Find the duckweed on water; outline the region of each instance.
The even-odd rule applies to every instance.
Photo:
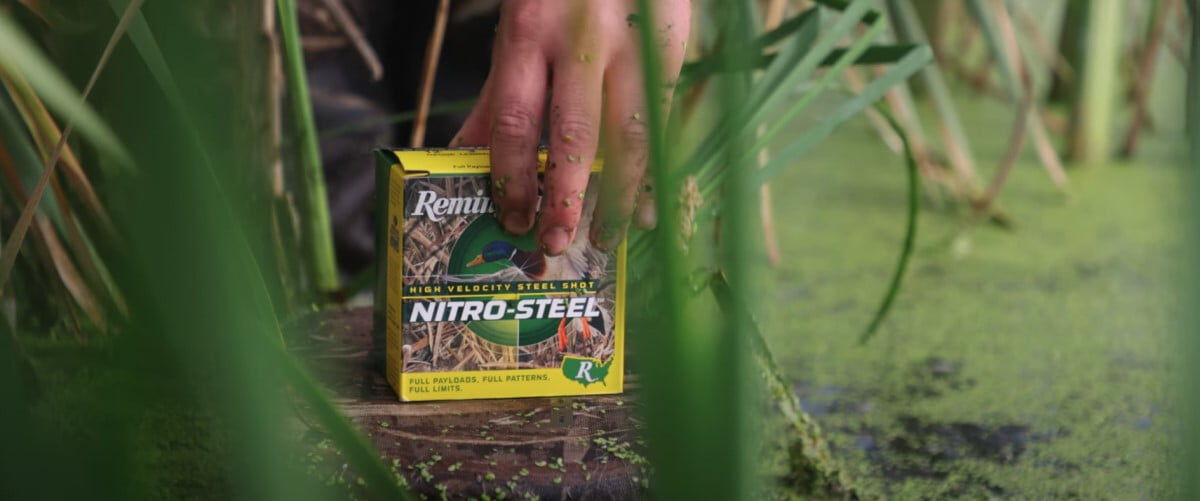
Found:
[[[788,196],[775,198],[775,213],[789,215],[792,230],[778,234],[784,259],[774,275],[778,307],[765,310],[765,330],[776,357],[794,381],[806,409],[820,422],[838,457],[846,463],[865,497],[1169,498],[1169,444],[1174,442],[1170,393],[1171,337],[1180,308],[1173,277],[1182,275],[1188,254],[1174,216],[1186,211],[1183,172],[1173,167],[1170,154],[1148,154],[1157,164],[1097,166],[1072,170],[1073,195],[1068,202],[1047,180],[1033,158],[1016,168],[999,202],[1016,225],[1012,231],[990,226],[964,229],[961,216],[950,209],[925,211],[910,274],[890,317],[870,344],[859,347],[853,340],[886,283],[904,227],[896,208],[904,204],[895,159],[884,147],[861,147],[877,139],[868,128],[846,129],[804,161],[812,165],[850,165],[848,169],[794,168],[777,181],[792,188]],[[981,101],[962,107],[977,132],[996,129],[1010,116],[1003,104]],[[972,140],[981,158],[999,158],[1004,137],[983,134]]]

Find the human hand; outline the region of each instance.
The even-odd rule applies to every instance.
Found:
[[[648,140],[636,4],[635,0],[505,0],[502,4],[490,73],[478,101],[450,146],[491,146],[492,179],[503,180],[503,189],[492,191],[503,227],[514,235],[531,231],[537,215],[537,151],[547,94],[551,96],[549,119],[549,152],[538,232],[539,245],[550,255],[562,254],[574,240],[584,204],[574,203],[587,188],[590,171],[601,138],[600,125],[604,123],[605,168],[600,181],[600,196],[593,213],[589,237],[598,248],[611,249],[622,240],[636,206],[639,226],[654,226],[653,198],[642,183],[647,161]],[[655,15],[663,81],[672,82],[678,77],[689,32],[691,0],[655,0]]]

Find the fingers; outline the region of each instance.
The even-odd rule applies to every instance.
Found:
[[[601,249],[613,249],[623,239],[640,192],[643,191],[640,185],[645,172],[648,152],[648,129],[645,118],[641,72],[633,64],[618,64],[608,70],[604,80],[605,88],[604,119],[607,128],[605,169],[600,181],[599,200],[593,214],[590,235],[593,245]]]
[[[604,118],[607,130],[606,141],[606,166],[601,182],[600,197],[594,213],[590,233],[593,244],[602,249],[612,249],[622,241],[632,217],[642,228],[653,228],[656,223],[655,197],[652,180],[646,174],[648,154],[648,130],[643,78],[638,47],[626,47],[631,53],[619,54],[615,64],[607,70],[605,77],[605,101]],[[672,83],[676,81],[684,56],[690,10],[684,1],[664,10],[663,29],[659,30],[658,37],[662,66],[662,81]],[[656,104],[667,114],[674,86],[669,84],[664,94],[664,101]]]
[[[536,3],[526,2],[504,3],[494,55],[493,72],[489,77],[490,149],[493,185],[492,194],[498,208],[497,216],[506,230],[515,234],[523,234],[529,231],[535,219],[538,190],[537,175],[537,149],[540,127],[540,119],[544,105],[547,73],[546,62],[542,49],[530,30],[541,22]]]
[[[567,54],[560,55],[554,68],[554,74],[549,134],[550,143],[549,160],[545,177],[545,193],[539,225],[539,240],[545,252],[555,256],[567,250],[575,236],[583,205],[583,194],[586,190],[592,164],[596,154],[599,135],[603,71],[599,61],[584,50],[575,55]]]
[[[647,158],[647,125],[637,39],[627,8],[605,3],[562,3],[533,0],[510,0],[503,2],[491,73],[478,102],[450,146],[491,145],[493,191],[498,217],[507,231],[522,235],[533,227],[538,204],[537,147],[547,87],[548,65],[553,64],[553,95],[548,132],[550,149],[537,239],[547,254],[562,254],[575,238],[589,178],[597,147],[601,117],[607,129],[605,144],[609,155],[590,235],[599,247],[612,248],[621,241],[631,218],[643,226],[654,226],[654,194],[643,181]],[[684,56],[690,16],[690,0],[663,0],[657,4],[657,44],[662,56],[664,82],[675,82]],[[668,107],[669,97],[653,106]]]

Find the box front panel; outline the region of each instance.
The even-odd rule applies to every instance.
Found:
[[[400,249],[389,249],[389,377],[404,400],[431,400],[618,393],[623,387],[623,289],[624,247],[613,253],[592,248],[584,230],[564,255],[548,256],[539,249],[532,234],[518,238],[503,231],[495,217],[489,190],[503,183],[485,174],[440,174],[423,171],[407,151],[405,171],[388,202],[400,236]],[[593,196],[589,195],[577,201],[585,206],[580,228],[587,228]],[[398,356],[391,358],[393,345]]]

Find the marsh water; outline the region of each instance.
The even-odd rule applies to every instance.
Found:
[[[1178,285],[1189,249],[1182,234],[1186,181],[1175,143],[1150,137],[1137,161],[1072,167],[1069,193],[1055,189],[1030,150],[1023,156],[999,201],[1012,226],[964,223],[963,211],[950,205],[923,209],[914,259],[891,316],[865,347],[856,342],[885,289],[904,235],[903,161],[884,146],[864,120],[849,124],[776,182],[773,200],[783,260],[775,272],[776,301],[766,308],[768,341],[807,409],[822,425],[836,454],[868,497],[981,497],[1115,499],[1157,499],[1169,494],[1171,447],[1177,436],[1170,387],[1175,320],[1180,312]],[[983,173],[989,176],[1003,149],[1013,112],[1004,103],[974,99],[961,107]]]

